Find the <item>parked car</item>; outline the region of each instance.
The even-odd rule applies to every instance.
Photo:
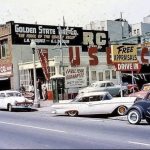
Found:
[[[128,84],[127,86],[128,90],[128,94],[134,93],[139,91],[139,89],[137,85],[138,84]]]
[[[107,91],[113,96],[120,96],[121,94],[121,88],[123,92],[123,95],[127,94],[128,90],[127,86],[116,85],[111,81],[97,81],[93,83],[89,86],[85,88],[81,89],[80,89],[78,93],[80,94],[80,93],[95,92],[103,91]]]
[[[124,115],[124,114],[130,106],[131,107],[134,102],[136,98],[137,97],[112,97],[109,92],[105,92],[95,92],[78,94],[75,98],[75,99],[68,101],[70,100],[62,100],[62,102],[60,103],[56,103],[51,106],[53,109],[52,113],[57,114],[73,116],[81,115],[85,115],[102,114],[113,114],[113,113],[117,115]]]
[[[28,99],[33,100],[34,100],[34,93],[32,92],[26,91],[21,94]]]
[[[20,108],[25,109],[29,109],[27,110],[31,109],[31,108],[33,104],[33,100],[30,100],[24,97],[19,91],[11,90],[6,90],[4,91],[0,91],[0,109],[7,109],[9,111],[13,111],[11,110]]]
[[[130,97],[134,96],[132,97],[137,97],[138,99],[136,100],[147,99],[148,96],[149,98],[150,90],[150,83],[147,83],[143,85],[141,90],[140,91],[129,94],[128,96]]]
[[[133,106],[128,109],[126,113],[127,115],[128,122],[131,124],[138,124],[140,123],[142,119],[146,119],[147,123],[150,124],[150,96],[146,99],[140,100],[134,103]]]

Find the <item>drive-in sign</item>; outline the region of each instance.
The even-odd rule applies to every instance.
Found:
[[[115,64],[116,71],[139,71],[141,68],[141,64],[137,63],[115,63],[114,66]]]

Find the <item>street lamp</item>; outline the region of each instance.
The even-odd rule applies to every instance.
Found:
[[[37,95],[37,88],[36,77],[36,73],[35,60],[35,52],[36,44],[34,40],[31,40],[30,47],[32,48],[33,60],[33,68],[34,82],[34,107],[39,108],[40,107],[40,103]]]

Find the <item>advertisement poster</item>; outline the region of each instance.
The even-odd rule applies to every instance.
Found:
[[[69,68],[65,68],[65,88],[72,88],[79,87],[83,87],[87,86],[87,82],[86,69],[85,67],[67,67]]]
[[[135,62],[139,61],[137,59],[137,46],[133,45],[112,45],[111,48],[112,61],[114,62],[118,62],[116,63],[121,62],[123,63],[128,62]]]

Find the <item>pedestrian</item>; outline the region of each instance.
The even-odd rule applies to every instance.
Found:
[[[43,100],[47,100],[48,98],[47,88],[45,83],[43,83],[42,86],[42,92]]]
[[[29,92],[35,93],[34,92],[34,87],[32,83],[32,81],[29,85]]]
[[[19,89],[21,93],[24,93],[26,90],[23,84],[22,83]]]
[[[37,84],[37,88],[39,91],[39,95],[40,99],[43,99],[42,94],[42,84],[40,79],[38,79]]]

